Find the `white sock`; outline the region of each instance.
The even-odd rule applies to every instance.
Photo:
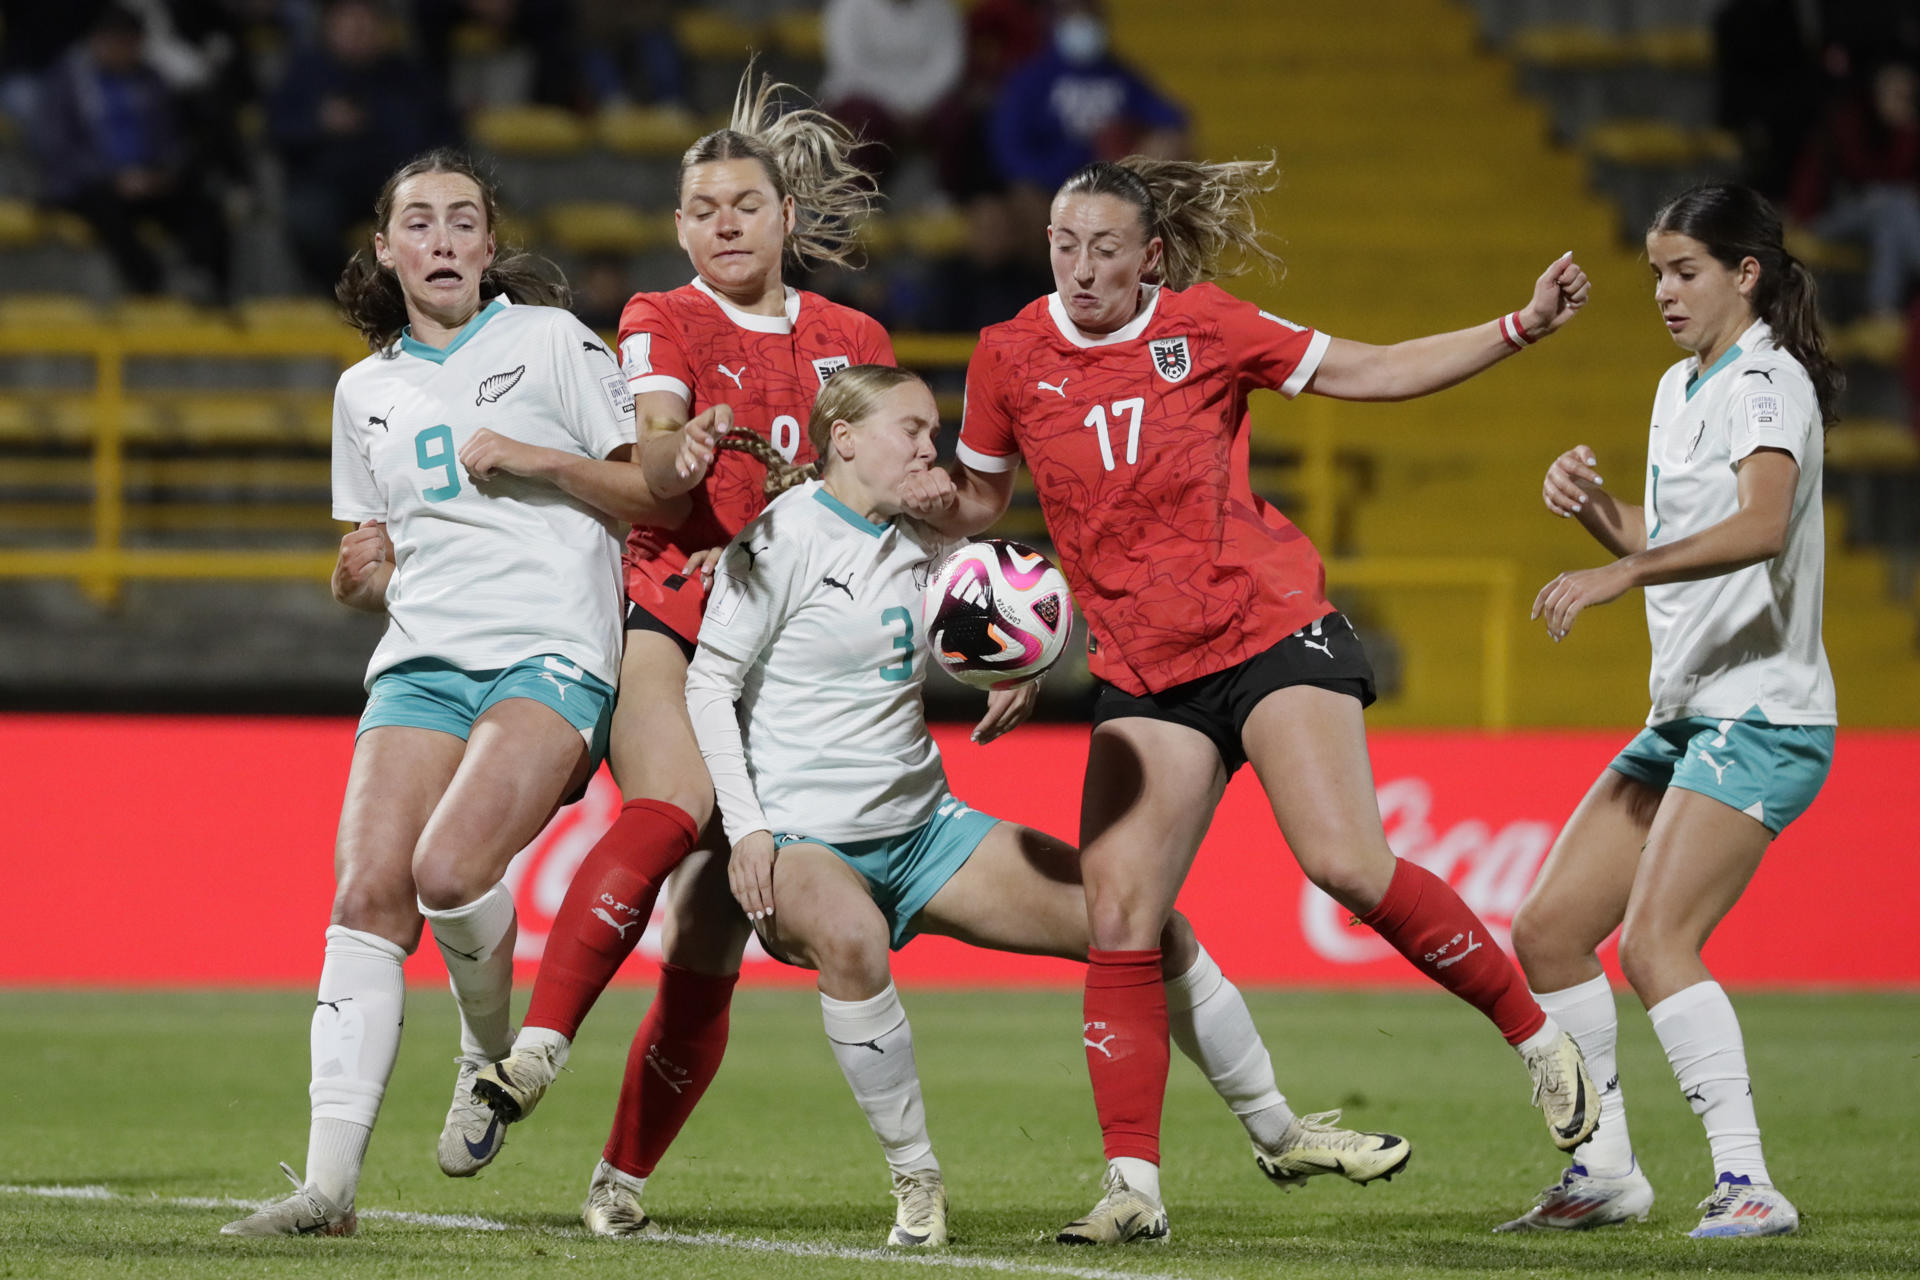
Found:
[[[642,1195],[647,1181],[646,1177],[631,1175],[613,1166],[602,1158],[601,1162],[616,1185],[623,1186],[633,1191],[636,1196]]]
[[[544,1049],[556,1068],[564,1067],[570,1054],[571,1039],[554,1029],[530,1026],[524,1026],[517,1035],[513,1045],[513,1053],[536,1048]]]
[[[498,884],[470,904],[442,911],[419,905],[420,912],[432,925],[433,935],[449,971],[450,983],[461,1016],[461,1053],[497,1062],[511,1050],[510,1008],[514,943],[518,931],[512,896],[503,884]]]
[[[1159,1168],[1157,1164],[1135,1157],[1114,1157],[1109,1162],[1109,1168],[1119,1170],[1129,1187],[1150,1199],[1156,1205],[1161,1203]]]
[[[1270,1151],[1281,1146],[1295,1118],[1277,1087],[1270,1057],[1241,995],[1202,946],[1194,963],[1185,974],[1165,982],[1169,1029],[1172,1040],[1200,1069],[1230,1110],[1240,1119],[1253,1141]]]
[[[1577,1042],[1599,1093],[1599,1121],[1593,1137],[1572,1152],[1572,1161],[1601,1176],[1622,1176],[1631,1170],[1634,1158],[1617,1067],[1618,1020],[1616,1003],[1608,978],[1603,974],[1583,983],[1554,992],[1533,994],[1538,1004]]]
[[[846,1002],[821,994],[823,1022],[835,1056],[893,1171],[901,1173],[922,1169],[938,1169],[927,1132],[921,1086],[914,1059],[910,1024],[891,982],[882,993],[865,1001]]]
[[[326,930],[325,956],[311,1026],[310,1136],[304,1178],[340,1207],[352,1206],[368,1143],[398,1054],[404,1005],[403,948],[383,937],[334,925]]]
[[[1683,1092],[1706,1128],[1716,1174],[1745,1175],[1757,1183],[1771,1183],[1763,1157],[1740,1026],[1729,999],[1717,982],[1709,980],[1683,989],[1649,1009],[1649,1016]]]
[[[1549,1011],[1542,1027],[1531,1036],[1513,1047],[1515,1051],[1524,1057],[1549,1046],[1559,1038],[1563,1030]]]

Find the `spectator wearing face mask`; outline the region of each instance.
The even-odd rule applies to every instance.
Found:
[[[1134,153],[1173,159],[1186,153],[1185,113],[1109,50],[1106,23],[1098,0],[1061,0],[1055,5],[1051,45],[1007,76],[995,106],[991,130],[992,151],[1003,178],[1011,184],[1050,193],[1074,171],[1087,163]]]

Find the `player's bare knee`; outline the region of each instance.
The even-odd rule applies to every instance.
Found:
[[[1311,882],[1342,906],[1357,914],[1364,914],[1376,907],[1384,895],[1386,884],[1368,860],[1358,858],[1333,857],[1313,860],[1301,859],[1301,867]]]
[[[411,885],[393,886],[376,886],[364,878],[357,879],[350,877],[341,881],[337,888],[329,923],[335,925],[384,938],[401,946],[409,953],[416,949],[420,941],[423,922],[419,914]]]
[[[840,989],[856,989],[875,994],[884,989],[889,977],[889,941],[883,924],[876,919],[843,918],[829,921],[813,928],[803,945],[822,976],[823,989],[830,985]]]
[[[428,909],[439,911],[449,910],[469,904],[492,888],[492,884],[472,868],[463,865],[460,859],[429,853],[417,857],[413,867],[415,891],[421,904]]]
[[[1691,965],[1698,958],[1699,948],[1677,932],[1630,920],[1622,929],[1619,945],[1619,956],[1622,972],[1635,991],[1643,995],[1663,991],[1672,972]]]
[[[738,905],[730,899],[725,904],[731,911],[669,912],[662,926],[662,953],[665,961],[678,967],[713,976],[727,976],[739,971],[752,928]]]
[[[1115,886],[1112,891],[1096,894],[1090,885],[1088,895],[1088,913],[1091,946],[1103,950],[1143,950],[1158,946],[1168,918],[1167,911],[1142,893],[1130,892],[1126,886]]]
[[[1199,956],[1199,944],[1191,925],[1183,915],[1176,910],[1161,933],[1160,942],[1163,973],[1169,977],[1179,977],[1192,968]]]

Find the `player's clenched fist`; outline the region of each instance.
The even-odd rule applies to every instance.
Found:
[[[1580,445],[1566,451],[1551,464],[1543,482],[1543,499],[1549,510],[1563,517],[1575,517],[1588,502],[1588,490],[1597,489],[1604,483],[1596,469],[1598,461],[1589,447]]]
[[[907,474],[901,486],[900,493],[906,514],[923,520],[937,517],[952,510],[958,502],[958,495],[950,475],[945,469],[936,467],[920,472]]]
[[[524,443],[483,428],[474,433],[458,452],[457,458],[474,480],[485,481],[500,473],[532,477],[543,472],[543,456],[553,451]]]
[[[369,519],[343,537],[332,575],[331,590],[336,599],[352,607],[378,611],[384,602],[385,582],[392,572],[394,549],[383,522]]]
[[[1534,341],[1563,327],[1588,300],[1592,284],[1569,250],[1546,269],[1537,281],[1532,299],[1517,315],[1527,340]]]

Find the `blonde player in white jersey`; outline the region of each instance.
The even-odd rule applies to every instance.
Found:
[[[926,650],[918,629],[921,590],[951,541],[903,514],[902,485],[936,462],[937,414],[932,394],[918,377],[890,366],[863,365],[834,374],[815,401],[808,428],[823,475],[789,490],[744,528],[724,554],[687,678],[688,711],[714,783],[732,852],[729,874],[735,894],[772,952],[818,971],[823,1017],[835,1055],[887,1156],[898,1206],[889,1245],[926,1248],[947,1242],[946,1198],[927,1132],[907,1019],[890,978],[888,954],[922,931],[988,948],[1086,960],[1089,935],[1077,851],[1050,836],[972,810],[952,795],[921,705]],[[1328,1172],[1362,1183],[1403,1169],[1412,1151],[1401,1137],[1339,1130],[1334,1112],[1296,1118],[1276,1089],[1270,1059],[1242,999],[1176,914],[1166,932],[1164,970],[1173,1036],[1243,1123],[1264,1173],[1282,1187]],[[993,693],[974,738],[985,742],[1021,723],[1031,711],[1036,685]]]
[[[1821,640],[1824,533],[1821,500],[1823,433],[1841,386],[1818,325],[1812,276],[1783,249],[1779,217],[1755,192],[1733,185],[1687,191],[1657,213],[1646,240],[1658,308],[1671,336],[1693,356],[1668,369],[1655,394],[1643,504],[1628,504],[1604,490],[1593,451],[1579,445],[1552,463],[1543,486],[1547,507],[1578,522],[1618,559],[1602,567],[1563,574],[1542,589],[1532,609],[1556,641],[1567,638],[1582,610],[1643,587],[1653,654],[1648,725],[1599,777],[1561,834],[1513,925],[1513,945],[1540,1005],[1575,1037],[1601,1090],[1601,1124],[1556,1185],[1503,1230],[1576,1229],[1646,1219],[1654,1194],[1634,1155],[1616,1066],[1616,1005],[1595,951],[1618,926],[1620,966],[1647,1010],[1684,1094],[1704,1124],[1717,1177],[1694,1237],[1772,1236],[1797,1229],[1798,1211],[1773,1184],[1764,1159],[1739,1024],[1729,999],[1703,964],[1700,950],[1755,873],[1771,840],[1812,802],[1831,764],[1836,718],[1834,687]]]
[[[588,777],[601,756],[621,651],[620,535],[627,521],[673,515],[653,501],[636,464],[633,402],[606,346],[565,310],[565,286],[542,279],[523,256],[496,261],[494,194],[462,156],[433,151],[390,178],[376,204],[371,262],[357,254],[337,292],[374,353],[342,375],[334,398],[333,515],[360,526],[343,539],[332,588],[342,603],[390,618],[372,662],[336,844],[337,885],[311,1032],[310,1136],[305,1175],[293,1194],[223,1229],[241,1236],[352,1234],[355,1192],[367,1144],[398,1051],[403,1000],[402,963],[431,919],[462,1018],[455,1098],[438,1146],[443,1171],[464,1177],[493,1157],[504,1128],[471,1094],[473,1072],[506,1054],[515,923],[512,899],[500,882],[509,860]]]

